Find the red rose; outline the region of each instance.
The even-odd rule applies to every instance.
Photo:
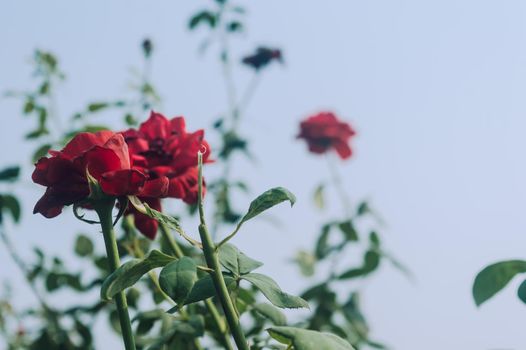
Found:
[[[257,71],[262,68],[266,67],[269,64],[274,60],[276,60],[283,63],[283,57],[280,49],[274,49],[263,47],[259,47],[254,54],[247,56],[242,59],[242,63],[250,67],[251,67]]]
[[[158,198],[167,197],[178,198],[189,204],[197,203],[198,182],[197,153],[204,150],[203,162],[207,162],[210,154],[210,147],[204,139],[204,130],[199,130],[189,134],[185,128],[185,121],[183,117],[176,117],[170,120],[158,113],[152,112],[149,119],[140,126],[138,130],[132,129],[122,132],[128,145],[133,168],[138,170],[147,175],[147,179],[143,188],[139,194],[139,198],[148,202],[148,198]],[[154,223],[145,224],[146,218],[139,217],[140,225],[144,228],[148,225],[149,230],[153,230]],[[138,215],[135,215],[136,226],[146,235],[152,238],[151,231],[142,230],[137,224]],[[156,203],[160,211],[160,203]]]
[[[349,145],[349,140],[356,133],[348,123],[340,121],[332,112],[322,112],[308,118],[300,123],[300,132],[297,138],[305,139],[311,152],[319,154],[325,153],[331,149],[334,149],[342,159],[347,159],[352,155],[352,151]]]
[[[36,204],[33,213],[40,213],[46,217],[51,218],[60,214],[64,206],[80,202],[89,196],[89,187],[87,177],[87,172],[98,181],[104,193],[113,196],[120,196],[138,194],[146,179],[146,175],[135,169],[131,169],[128,148],[122,135],[107,130],[95,133],[79,133],[60,151],[50,151],[51,157],[39,159],[32,176],[34,182],[47,187],[46,192]]]

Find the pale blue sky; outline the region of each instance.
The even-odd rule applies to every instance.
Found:
[[[264,271],[274,276],[286,290],[296,292],[303,288],[294,267],[287,262],[295,249],[309,247],[322,220],[338,215],[339,206],[333,205],[327,214],[318,215],[309,198],[318,181],[328,176],[323,159],[306,154],[305,145],[294,140],[298,121],[310,112],[330,108],[354,124],[359,134],[354,143],[356,156],[340,168],[353,199],[368,197],[388,223],[382,231],[387,247],[412,269],[418,278],[414,285],[388,266],[365,286],[365,305],[376,337],[398,350],[487,349],[524,349],[526,308],[514,295],[517,282],[478,311],[469,296],[472,280],[482,265],[501,259],[526,257],[526,168],[525,163],[526,92],[526,5],[523,1],[453,0],[429,1],[316,1],[288,2],[271,0],[256,2],[243,1],[249,11],[248,32],[234,44],[238,55],[262,43],[284,47],[286,67],[273,67],[265,75],[241,128],[252,140],[258,163],[239,162],[239,176],[249,178],[255,194],[278,184],[290,188],[298,197],[298,204],[291,210],[283,206],[273,212],[286,224],[281,231],[261,221],[251,223],[235,243],[250,255],[267,263]],[[198,56],[196,52],[202,33],[189,34],[185,27],[189,14],[212,2],[124,1],[86,1],[21,1],[0,3],[0,90],[30,87],[27,61],[36,46],[56,52],[69,78],[59,96],[59,109],[65,119],[87,102],[125,94],[129,67],[140,65],[138,42],[147,35],[156,43],[153,78],[164,100],[162,111],[168,115],[185,114],[191,129],[206,127],[226,108],[223,84],[215,55]],[[53,221],[28,214],[42,189],[29,184],[22,192],[26,217],[22,229],[11,233],[16,244],[26,256],[36,243],[57,254],[71,250],[73,225],[96,235],[95,230],[75,222],[68,211]],[[0,99],[2,164],[28,160],[28,146],[19,142],[30,124],[21,118],[17,102]],[[29,301],[30,296],[0,247],[0,279],[10,278],[18,288],[20,306]],[[244,70],[235,77],[240,85],[245,85],[251,76]]]

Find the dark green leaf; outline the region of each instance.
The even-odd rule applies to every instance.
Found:
[[[331,223],[326,223],[322,228],[321,234],[320,235],[317,241],[315,249],[315,255],[318,260],[320,260],[326,257],[330,252],[331,251],[329,245],[328,241],[331,228],[333,224]]]
[[[104,300],[109,300],[115,296],[118,293],[135,284],[141,277],[152,269],[164,266],[175,260],[175,258],[156,250],[152,250],[143,260],[135,259],[124,264],[118,269],[106,278],[101,288],[101,298]]]
[[[347,241],[357,241],[358,239],[358,235],[355,229],[351,220],[347,220],[340,223],[338,225],[339,228],[344,235]]]
[[[292,327],[274,327],[267,329],[267,330],[270,335],[280,343],[294,346],[294,350],[354,350],[354,348],[345,340],[331,333],[320,332],[298,328]]]
[[[251,258],[245,255],[245,254],[238,250],[238,248],[231,244],[225,244],[220,247],[219,252],[219,260],[222,266],[231,272],[236,276],[246,274],[258,268],[264,264]]]
[[[179,260],[171,262],[162,269],[159,278],[160,285],[163,291],[178,304],[182,305],[187,298],[198,278],[197,275],[197,267],[193,259],[186,257],[181,257]]]
[[[255,273],[251,273],[241,276],[241,278],[249,282],[261,291],[266,298],[274,305],[281,308],[309,308],[308,303],[304,299],[283,292],[276,282],[266,275]]]
[[[365,253],[363,265],[361,267],[357,268],[350,269],[343,273],[337,278],[341,279],[347,279],[359,277],[362,277],[374,271],[379,266],[380,260],[380,254],[376,251],[370,250]]]
[[[210,275],[206,275],[197,281],[194,285],[188,296],[185,301],[185,304],[189,304],[193,303],[213,297],[216,295],[216,290],[213,281],[212,277]],[[236,280],[230,276],[223,275],[224,279],[228,289],[233,290],[236,286]]]
[[[286,316],[278,309],[272,305],[267,303],[258,303],[253,306],[255,310],[263,316],[271,321],[274,325],[278,326],[282,326],[286,325],[287,321]]]
[[[519,298],[522,302],[526,304],[526,280],[525,279],[520,285],[517,292]]]
[[[20,204],[17,198],[12,195],[6,194],[2,195],[0,195],[0,209],[3,213],[5,210],[9,211],[14,222],[18,223],[20,219],[21,213],[21,209]]]
[[[513,260],[509,261],[504,261],[493,264],[486,267],[476,276],[473,287],[473,295],[476,305],[479,306],[486,301],[491,298],[501,290],[518,274],[526,272],[526,261],[518,260]]]
[[[282,187],[277,187],[266,191],[251,202],[248,211],[241,220],[240,224],[245,222],[249,220],[258,215],[264,211],[276,205],[285,201],[289,201],[292,207],[297,199],[291,192],[286,189]]]
[[[0,171],[0,181],[12,181],[16,180],[19,176],[20,172],[20,167],[18,166],[11,166],[13,167],[4,168],[4,169]]]
[[[242,32],[243,28],[243,24],[237,21],[231,21],[233,22],[229,22],[226,26],[226,30],[230,32]]]
[[[191,18],[188,25],[191,30],[196,28],[196,27],[202,23],[209,24],[210,28],[214,28],[216,24],[217,16],[213,13],[209,11],[205,10],[200,12],[199,12],[193,16]]]

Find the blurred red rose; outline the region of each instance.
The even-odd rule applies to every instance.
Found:
[[[356,133],[348,123],[341,121],[331,112],[322,112],[308,118],[300,123],[300,132],[298,138],[306,140],[310,151],[314,153],[321,154],[325,153],[333,148],[342,159],[347,159],[352,155],[352,151],[349,145],[350,138]]]
[[[251,67],[257,71],[266,66],[274,60],[276,60],[283,63],[283,58],[281,50],[277,49],[273,49],[264,47],[259,47],[254,54],[247,56],[242,59],[242,63],[250,67]]]
[[[79,133],[60,151],[50,151],[51,158],[40,158],[32,175],[32,180],[36,183],[47,187],[46,192],[35,205],[34,213],[40,213],[47,218],[51,218],[60,214],[64,206],[80,202],[89,196],[89,187],[87,177],[87,172],[98,181],[104,193],[112,196],[137,195],[145,182],[146,176],[138,170],[131,168],[127,145],[122,135],[107,130],[95,133]]]
[[[200,130],[190,133],[186,131],[184,117],[176,117],[170,120],[158,113],[152,112],[149,119],[140,125],[139,129],[130,129],[122,133],[128,145],[133,168],[147,175],[147,179],[143,188],[138,197],[148,203],[149,199],[154,198],[172,197],[181,199],[188,204],[193,204],[197,203],[198,182],[197,153],[204,150],[203,162],[209,162],[210,148],[208,144],[204,139],[204,131]],[[146,235],[152,239],[155,234],[153,227],[157,228],[156,223],[146,223],[147,218],[135,215],[136,226]],[[160,202],[154,202],[159,211],[161,207]],[[137,214],[133,211],[129,212]]]

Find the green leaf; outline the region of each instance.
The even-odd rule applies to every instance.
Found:
[[[379,266],[381,255],[376,251],[372,250],[368,250],[364,256],[364,261],[362,267],[350,269],[340,275],[337,279],[347,279],[365,276],[374,271]]]
[[[175,258],[167,255],[157,250],[152,250],[143,260],[135,259],[124,264],[114,272],[106,278],[101,287],[101,298],[104,300],[109,300],[115,296],[118,293],[135,284],[141,277],[152,269],[164,266],[175,260]]]
[[[309,277],[313,275],[315,271],[315,265],[317,260],[315,256],[311,253],[306,251],[299,251],[296,255],[295,259],[294,260],[298,265],[300,268],[301,273],[305,276]]]
[[[184,302],[185,305],[190,304],[214,297],[216,294],[216,290],[211,275],[206,275],[200,279],[193,285],[192,289],[187,297]],[[223,277],[229,291],[233,290],[237,285],[236,281],[233,277],[224,275]],[[179,310],[180,306],[179,305],[167,311],[170,313],[175,312]]]
[[[16,180],[19,176],[20,172],[20,167],[18,166],[11,166],[13,167],[4,168],[4,169],[0,171],[0,181],[12,181]]]
[[[271,337],[281,343],[289,346],[293,346],[295,350],[354,350],[354,348],[345,340],[331,333],[320,332],[298,328],[292,327],[272,327],[267,330]]]
[[[236,276],[238,276],[249,273],[254,270],[262,266],[262,263],[251,258],[245,255],[245,254],[238,250],[238,248],[231,244],[225,244],[220,247],[219,252],[219,260],[222,266],[231,272]]]
[[[34,162],[38,161],[41,158],[47,155],[48,151],[52,148],[52,145],[50,144],[45,144],[41,146],[33,153],[32,160]]]
[[[191,18],[188,25],[189,29],[192,30],[202,23],[206,23],[211,27],[209,28],[214,28],[216,24],[217,18],[217,16],[213,13],[209,11],[205,10],[200,12],[199,12],[193,16]]]
[[[35,106],[34,100],[32,98],[28,98],[25,103],[23,108],[23,112],[24,114],[28,114],[32,112],[34,110]]]
[[[76,254],[81,257],[85,257],[90,255],[92,254],[94,250],[94,246],[90,238],[82,234],[78,236],[76,240],[74,249]]]
[[[265,275],[257,273],[251,273],[241,276],[241,278],[249,282],[262,292],[265,297],[274,305],[281,308],[309,308],[308,303],[304,299],[283,292],[277,283],[269,277]]]
[[[371,231],[369,236],[369,240],[372,247],[378,248],[380,245],[380,240],[379,236],[375,231]]]
[[[282,326],[286,325],[287,321],[286,316],[278,309],[272,305],[267,303],[258,303],[253,306],[255,310],[263,316],[271,321],[274,325],[278,326]]]
[[[243,216],[239,225],[249,220],[258,215],[264,211],[280,203],[288,200],[292,207],[297,199],[291,192],[286,189],[282,187],[277,187],[266,191],[252,201],[250,205],[247,213]]]
[[[20,204],[17,198],[12,195],[6,194],[2,195],[0,195],[0,211],[8,210],[9,211],[14,222],[17,223],[19,222],[21,214],[21,209]]]
[[[92,113],[97,112],[104,109],[108,107],[108,103],[104,102],[100,102],[96,103],[92,103],[88,105],[87,110]]]
[[[195,262],[190,257],[181,257],[179,260],[171,262],[162,269],[159,278],[161,289],[177,303],[182,305],[187,298],[198,279],[197,274],[197,267]]]
[[[526,280],[522,282],[519,287],[517,293],[518,296],[521,301],[526,304]]]
[[[518,274],[526,272],[526,261],[518,260],[512,260],[508,261],[504,261],[493,264],[486,267],[481,271],[478,274],[475,279],[473,287],[473,295],[476,305],[479,306],[486,301],[491,298],[501,290]]]
[[[358,235],[355,229],[351,220],[347,220],[340,223],[338,225],[339,228],[344,235],[347,241],[357,241],[358,239]]]
[[[364,215],[365,214],[370,212],[370,209],[368,203],[364,201],[359,204],[357,211],[357,215],[360,216]]]
[[[325,207],[324,191],[325,185],[323,184],[321,184],[317,186],[314,192],[313,199],[315,204],[318,209],[324,209]]]
[[[334,223],[326,223],[328,224],[323,225],[320,236],[319,237],[316,244],[315,249],[315,255],[318,260],[320,260],[324,258],[330,253],[331,249],[330,249],[328,241],[331,228],[333,224]]]

